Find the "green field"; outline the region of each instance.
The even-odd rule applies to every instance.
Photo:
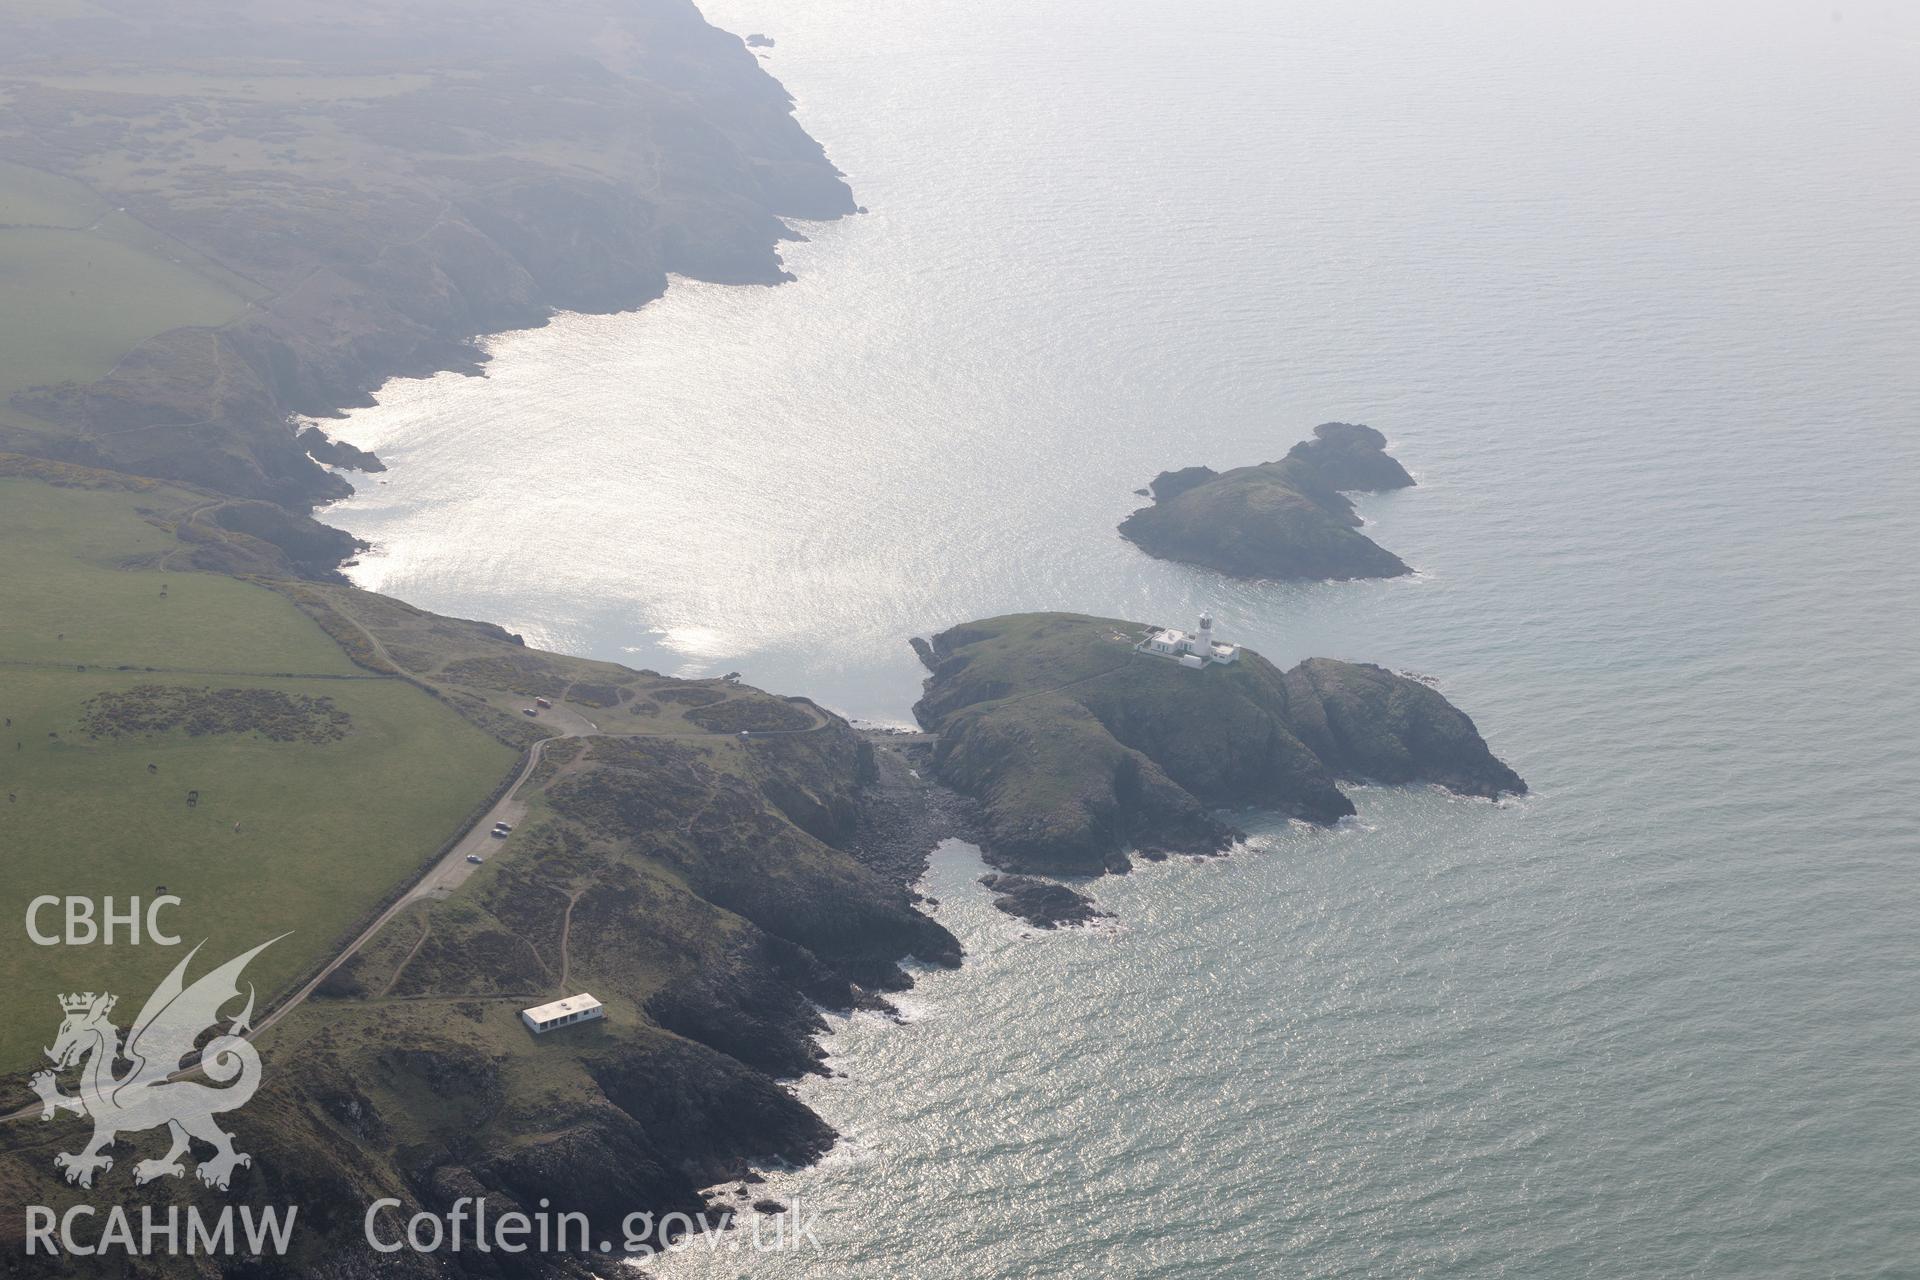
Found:
[[[171,259],[114,223],[127,221],[117,215],[95,231],[12,226],[0,230],[0,289],[10,298],[0,320],[0,389],[9,393],[36,385],[98,379],[139,342],[172,327],[224,325],[242,313],[248,298]]]
[[[184,901],[168,919],[189,944],[206,938],[206,960],[220,961],[268,937],[291,930],[250,972],[264,999],[326,954],[455,830],[514,762],[514,753],[409,683],[365,674],[283,596],[235,579],[118,564],[160,560],[174,545],[171,535],[143,520],[138,509],[190,505],[193,496],[165,489],[144,493],[58,489],[33,480],[0,479],[0,543],[9,547],[8,570],[0,579],[0,740],[0,851],[5,871],[0,938],[0,1071],[26,1067],[58,1022],[57,992],[109,988],[134,1007],[182,955],[179,947],[36,947],[24,934],[25,906],[37,894],[149,899],[161,884]],[[89,736],[88,703],[144,686],[244,699],[259,690],[317,700],[347,718],[337,739],[276,741],[257,731],[191,732],[185,727]]]
[[[5,403],[15,391],[67,381],[88,382],[106,375],[135,345],[164,331],[183,326],[224,326],[267,292],[115,208],[81,182],[19,164],[0,162],[0,290],[9,304],[0,311],[0,416],[17,427],[52,430]]]
[[[0,662],[98,666],[175,667],[238,672],[349,675],[359,671],[339,648],[280,595],[219,575],[160,571],[128,572],[125,564],[161,564],[179,546],[170,532],[144,520],[138,512],[196,500],[164,488],[152,494],[62,489],[29,479],[0,478],[0,544],[8,548],[8,571],[0,583]]]

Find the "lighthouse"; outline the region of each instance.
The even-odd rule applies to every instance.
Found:
[[[1238,660],[1239,646],[1217,642],[1214,638],[1212,615],[1204,613],[1200,617],[1197,630],[1191,634],[1173,629],[1155,631],[1134,646],[1135,651],[1173,660],[1186,667],[1198,669],[1211,664],[1229,664]]]

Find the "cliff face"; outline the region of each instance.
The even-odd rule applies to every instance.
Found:
[[[540,1206],[590,1215],[593,1239],[625,1242],[627,1214],[705,1211],[713,1222],[740,1199],[703,1190],[746,1174],[748,1162],[807,1162],[827,1150],[835,1134],[780,1081],[823,1071],[820,1009],[876,1008],[910,982],[899,961],[957,964],[958,942],[918,908],[911,892],[927,833],[875,825],[876,751],[844,721],[802,699],[779,698],[729,680],[687,681],[530,648],[495,625],[449,618],[350,587],[293,581],[258,537],[227,528],[220,512],[281,509],[247,502],[203,516],[209,497],[159,482],[0,454],[0,472],[140,496],[133,565],[257,572],[363,668],[352,688],[431,693],[435,715],[459,714],[516,748],[542,742],[539,763],[516,794],[528,810],[451,896],[413,900],[260,1038],[261,1091],[221,1121],[252,1160],[223,1195],[168,1178],[137,1186],[131,1166],[166,1150],[165,1128],[123,1133],[111,1175],[87,1189],[66,1184],[52,1161],[85,1131],[78,1117],[0,1123],[0,1191],[12,1204],[151,1206],[161,1215],[190,1203],[299,1207],[290,1257],[229,1261],[225,1274],[256,1276],[542,1276],[588,1274],[590,1260],[547,1252],[374,1256],[361,1234],[372,1202],[395,1197],[394,1231],[416,1210],[447,1214],[462,1197],[484,1197],[493,1216]],[[369,919],[405,889],[275,849],[261,883],[353,876]],[[536,1037],[517,1021],[518,1010],[584,990],[606,1002],[607,1019]],[[0,1248],[15,1275],[94,1274],[55,1257],[24,1256],[21,1214],[0,1215]],[[269,893],[245,917],[263,936],[314,927]],[[218,1260],[159,1256],[128,1264],[140,1276],[219,1275]],[[211,794],[232,793],[249,765],[203,764],[193,776]],[[312,791],[335,785],[337,805],[374,804],[343,775],[314,766]],[[472,779],[475,822],[520,768]],[[32,1103],[24,1072],[0,1082],[0,1113]],[[209,712],[203,689],[182,687],[183,705]],[[257,1011],[276,1008],[283,992],[261,989]],[[173,530],[176,546],[146,539],[148,528]],[[144,991],[126,990],[124,1007],[137,1012]],[[417,849],[422,871],[442,853]],[[333,753],[333,739],[299,749]]]
[[[1281,460],[1217,473],[1200,466],[1160,474],[1151,485],[1155,504],[1135,511],[1120,526],[1120,533],[1154,556],[1197,564],[1238,577],[1254,579],[1340,579],[1392,577],[1411,572],[1404,562],[1357,531],[1361,522],[1344,491],[1386,491],[1415,483],[1400,464],[1384,452],[1385,438],[1374,429],[1356,424],[1329,423],[1316,427],[1314,439],[1299,443]]]
[[[1339,777],[1387,783],[1431,782],[1459,794],[1493,798],[1506,794],[1524,794],[1526,785],[1516,772],[1490,754],[1471,720],[1430,686],[1370,664],[1354,664],[1313,657],[1285,673],[1290,725],[1307,748]]]
[[[862,813],[869,770],[866,744],[843,722],[745,743],[732,734],[614,737],[552,742],[543,816],[527,819],[514,849],[461,894],[398,919],[264,1040],[261,1092],[225,1121],[252,1158],[222,1202],[301,1209],[293,1253],[245,1274],[297,1276],[383,1274],[537,1276],[588,1274],[590,1259],[537,1251],[518,1256],[463,1253],[381,1259],[366,1246],[361,1219],[376,1199],[401,1200],[386,1223],[395,1233],[418,1210],[447,1215],[461,1197],[484,1198],[490,1216],[550,1205],[591,1219],[591,1240],[627,1241],[629,1214],[705,1213],[712,1223],[734,1206],[702,1189],[746,1175],[749,1163],[811,1162],[833,1145],[834,1131],[777,1081],[823,1071],[820,1009],[873,1005],[873,992],[907,987],[900,957],[957,965],[958,942],[914,907],[907,890],[821,838],[850,836]],[[74,1135],[15,1123],[0,1135],[0,1184],[25,1202],[64,1206],[102,1193],[67,1187],[49,1173],[51,1155]],[[517,1022],[517,1009],[583,989],[605,1001],[607,1018],[536,1038]],[[623,710],[703,689],[615,670]],[[179,1203],[180,1189],[166,1180],[147,1188],[116,1180],[108,1194],[131,1211]],[[491,644],[473,625],[433,619],[467,646]],[[157,1259],[152,1275],[196,1274],[185,1259]],[[728,698],[744,706],[778,701],[733,685]],[[19,1251],[18,1218],[0,1223],[0,1243]],[[548,656],[527,650],[520,677],[533,679]],[[29,1259],[21,1274],[51,1274],[56,1268]]]
[[[1326,823],[1354,812],[1337,781],[1423,782],[1486,798],[1526,790],[1521,778],[1491,754],[1470,719],[1428,686],[1374,666],[1311,658],[1286,674],[1247,649],[1235,664],[1194,670],[1131,650],[1145,629],[1136,623],[1068,614],[1030,614],[963,624],[919,647],[933,671],[915,715],[941,737],[935,761],[941,779],[984,803],[988,859],[1012,869],[1069,872],[1125,870],[1129,852],[1216,851],[1236,835],[1213,814],[1216,808],[1252,806]]]
[[[789,98],[738,39],[706,24],[688,0],[591,0],[557,9],[492,0],[330,4],[301,0],[257,11],[198,0],[167,0],[121,14],[88,37],[89,56],[117,69],[76,84],[44,75],[49,57],[71,54],[80,33],[70,24],[25,22],[0,64],[0,159],[76,177],[175,247],[166,250],[248,293],[244,315],[221,328],[176,328],[145,340],[102,379],[22,390],[12,406],[49,426],[44,432],[0,425],[0,448],[201,484],[232,494],[300,506],[345,492],[286,425],[288,413],[323,415],[360,402],[386,377],[473,365],[472,335],[540,323],[554,309],[608,311],[636,307],[663,292],[669,271],[728,283],[783,280],[775,244],[791,235],[780,218],[836,218],[854,209],[846,184],[792,117]]]

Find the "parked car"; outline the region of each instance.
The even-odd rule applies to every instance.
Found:
[[[542,697],[538,697],[535,701],[537,707],[543,709],[549,708],[553,705],[550,699]]]
[[[485,861],[480,855],[474,854],[470,854],[465,857],[467,862],[473,864],[481,864]]]
[[[537,707],[525,707],[522,709],[524,715],[531,717],[536,717],[539,713]]]
[[[494,825],[494,829],[502,833],[509,833],[514,829],[512,825],[504,821],[497,821]]]

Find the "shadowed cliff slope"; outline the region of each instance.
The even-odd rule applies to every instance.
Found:
[[[833,218],[854,210],[846,184],[790,114],[791,100],[737,37],[708,26],[688,0],[584,0],[556,8],[485,0],[293,0],[257,8],[184,0],[134,6],[78,1],[9,12],[0,54],[0,197],[16,186],[77,192],[51,227],[0,226],[0,275],[13,256],[33,266],[18,304],[86,349],[102,332],[84,269],[109,249],[155,267],[152,280],[125,280],[158,319],[178,293],[177,321],[157,323],[131,350],[104,348],[84,359],[17,369],[0,353],[0,449],[181,480],[296,506],[344,494],[344,483],[311,461],[287,414],[325,415],[359,402],[387,376],[475,365],[474,334],[541,323],[552,309],[607,311],[635,307],[663,292],[669,272],[734,283],[784,279],[775,243],[792,235],[780,218]]]

